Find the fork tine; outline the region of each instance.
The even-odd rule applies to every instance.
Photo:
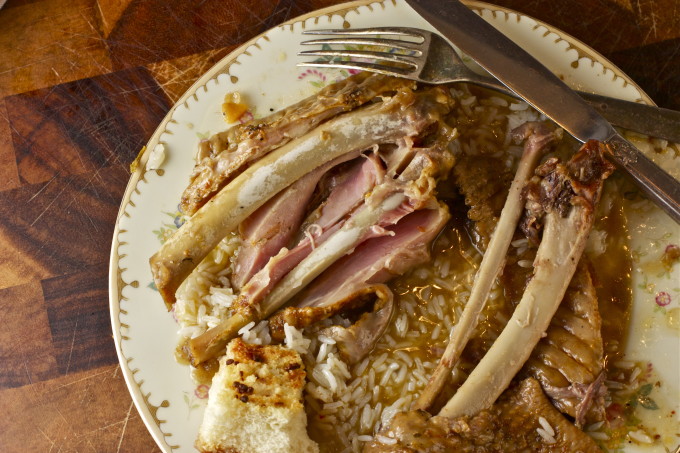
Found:
[[[333,29],[307,30],[303,31],[303,34],[314,35],[374,35],[378,34],[389,35],[396,35],[425,39],[424,35],[420,30],[404,27],[375,27],[373,28],[341,29]]]
[[[361,38],[328,38],[326,39],[319,39],[304,41],[299,44],[304,45],[320,45],[324,44],[333,45],[339,45],[343,44],[352,45],[364,45],[384,47],[393,48],[398,50],[413,51],[420,52],[419,44],[405,41],[389,39],[375,38],[371,39]]]
[[[303,51],[298,53],[298,56],[320,56],[343,57],[368,58],[373,58],[373,59],[390,61],[413,66],[415,68],[417,68],[417,62],[408,56],[385,52],[364,51],[344,50],[319,50],[315,51]]]
[[[413,71],[409,69],[392,66],[388,66],[374,63],[370,63],[353,61],[339,61],[335,62],[306,62],[298,63],[297,66],[304,67],[318,67],[333,68],[348,69],[365,70],[371,72],[379,73],[392,76],[397,75],[408,77],[412,75]]]

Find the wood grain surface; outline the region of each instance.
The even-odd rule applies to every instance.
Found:
[[[117,363],[108,313],[107,266],[115,218],[129,175],[129,165],[175,100],[212,64],[250,38],[294,16],[341,2],[332,0],[205,0],[198,2],[158,0],[9,0],[0,11],[0,278],[0,376],[0,452],[158,452],[133,405]],[[631,76],[661,106],[680,110],[680,2],[673,0],[495,0],[497,4],[521,11],[558,27],[595,48]]]

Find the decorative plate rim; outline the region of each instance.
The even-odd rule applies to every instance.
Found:
[[[206,84],[221,74],[228,74],[232,65],[239,64],[238,59],[243,55],[249,55],[248,51],[253,47],[258,47],[261,40],[269,40],[268,34],[271,30],[291,28],[300,23],[305,27],[305,22],[311,18],[332,17],[338,15],[344,18],[346,14],[365,6],[372,12],[374,7],[383,7],[387,3],[397,6],[396,0],[360,0],[327,7],[313,11],[284,22],[254,37],[224,57],[201,76],[177,101],[169,110],[137,157],[119,207],[114,229],[109,264],[109,305],[114,341],[121,370],[135,405],[148,430],[161,450],[171,451],[179,447],[170,445],[167,438],[170,434],[164,432],[161,425],[164,421],[158,418],[157,411],[166,401],[157,406],[152,405],[148,400],[150,392],[145,393],[142,388],[144,381],[138,382],[134,376],[137,370],[129,367],[130,358],[126,357],[121,347],[126,338],[121,329],[126,326],[121,321],[120,316],[123,311],[120,303],[126,299],[121,292],[126,286],[134,286],[134,282],[125,282],[122,277],[122,272],[127,269],[120,267],[120,259],[126,255],[119,254],[119,247],[127,243],[120,241],[120,234],[124,232],[120,226],[121,217],[128,216],[127,209],[130,205],[133,193],[140,193],[137,187],[140,182],[145,181],[147,171],[146,166],[151,150],[160,142],[161,134],[166,133],[178,107],[187,103],[202,88],[207,91]],[[564,41],[569,45],[568,49],[575,49],[579,56],[578,61],[585,59],[590,61],[591,65],[598,63],[603,66],[602,72],[612,71],[613,75],[612,82],[622,78],[624,86],[631,85],[639,94],[638,102],[654,105],[650,97],[618,67],[594,49],[560,29],[526,14],[507,8],[476,0],[462,0],[466,5],[475,10],[487,10],[495,16],[499,13],[516,16],[518,21],[523,17],[535,21],[534,29],[544,26],[547,31],[544,36],[550,33],[557,35],[555,42]]]

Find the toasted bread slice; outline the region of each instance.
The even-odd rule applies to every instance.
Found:
[[[302,394],[306,374],[299,353],[281,346],[265,346],[248,344],[237,338],[229,343],[226,355],[221,359],[218,373],[214,376],[204,417],[195,447],[203,453],[286,453],[291,452],[318,453],[318,445],[310,439],[306,430],[307,420],[302,399]]]

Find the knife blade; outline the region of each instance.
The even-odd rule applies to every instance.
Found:
[[[589,138],[607,143],[612,161],[631,176],[637,185],[673,219],[680,224],[680,183],[646,157],[640,151],[618,134],[608,122],[555,75],[532,56],[475,13],[457,0],[406,0],[409,5],[447,39],[524,100],[558,124],[578,140],[585,143]]]

